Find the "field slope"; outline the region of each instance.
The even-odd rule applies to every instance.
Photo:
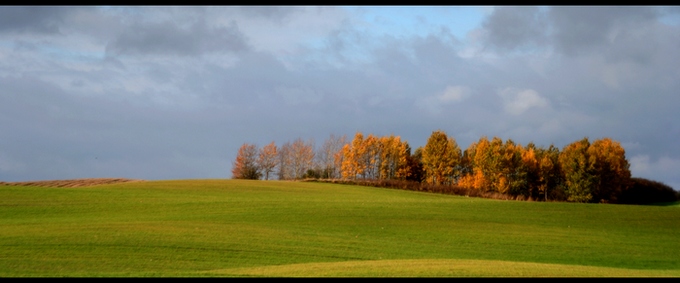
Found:
[[[177,180],[116,183],[81,187],[47,187],[0,185],[0,277],[91,276],[356,276],[585,276],[623,277],[680,276],[680,223],[680,206],[640,206],[504,201],[335,184],[265,181],[225,180]]]

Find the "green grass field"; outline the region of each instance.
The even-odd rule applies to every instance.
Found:
[[[527,276],[680,277],[680,209],[678,205],[646,206],[502,201],[367,187],[320,183],[230,180],[176,180],[126,183],[73,188],[55,188],[20,186],[0,186],[0,277],[85,277],[278,276],[374,276],[378,277],[399,276]]]

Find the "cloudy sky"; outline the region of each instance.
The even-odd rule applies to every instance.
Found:
[[[274,140],[278,145],[300,138],[322,144],[331,134],[353,136],[355,132],[402,136],[414,148],[424,145],[432,130],[444,130],[464,149],[483,136],[562,147],[581,138],[613,138],[624,145],[633,176],[650,178],[680,189],[680,8],[674,7],[14,7],[1,6],[0,11],[0,181],[10,181],[102,177],[118,177],[148,179],[228,178],[238,148],[246,142],[262,146]]]

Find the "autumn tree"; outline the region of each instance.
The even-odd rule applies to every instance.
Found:
[[[410,145],[409,147],[407,143],[407,151],[409,154],[407,158],[407,167],[408,173],[406,177],[405,176],[406,180],[421,183],[425,179],[425,175],[423,167],[422,157],[423,147],[418,147],[411,155]]]
[[[540,162],[538,158],[538,153],[540,149],[536,147],[534,143],[530,142],[526,147],[521,149],[521,154],[522,164],[526,173],[526,195],[532,198],[536,198],[539,190],[539,178]]]
[[[472,150],[473,171],[474,175],[473,180],[477,188],[481,188],[506,194],[513,194],[517,195],[522,194],[525,188],[526,176],[526,171],[522,163],[521,156],[523,148],[509,139],[505,142],[501,139],[495,136],[490,142],[486,137],[482,137]]]
[[[257,163],[258,150],[256,145],[252,144],[245,143],[239,148],[236,159],[232,165],[232,177],[235,179],[258,179],[261,177],[261,173]]]
[[[379,137],[369,134],[366,138],[361,132],[357,132],[353,140],[349,144],[345,144],[341,151],[342,161],[341,169],[343,178],[350,178],[354,179],[358,177],[365,179],[404,179],[412,174],[408,161],[410,154],[410,148],[406,142],[402,142],[400,137],[394,135]]]
[[[389,137],[393,140],[391,142],[390,152],[387,159],[388,163],[389,172],[393,172],[396,179],[404,180],[410,176],[412,171],[410,167],[409,161],[410,155],[411,150],[409,144],[405,141],[401,141],[399,136],[393,138]],[[392,175],[388,175],[389,178]]]
[[[341,155],[336,157],[336,161],[339,161],[341,164],[341,174],[342,178],[349,179],[356,179],[357,173],[358,175],[356,165],[352,157],[352,148],[351,144],[345,144],[341,150]]]
[[[619,195],[631,185],[631,174],[629,168],[629,164],[625,156],[625,151],[619,143],[609,138],[606,138],[594,141],[588,149],[589,166],[596,177],[594,186],[592,188],[593,200],[597,202],[616,202]]]
[[[343,178],[356,179],[358,175],[366,176],[365,175],[366,166],[365,157],[367,150],[364,140],[364,136],[361,132],[357,132],[352,140],[351,144],[347,144],[343,147],[342,151],[343,155],[342,168],[342,174]]]
[[[381,149],[381,145],[378,138],[370,133],[363,141],[362,148],[363,146],[363,154],[358,156],[360,161],[360,162],[364,163],[364,171],[362,175],[363,179],[378,179],[379,167],[381,163],[381,157],[380,153]]]
[[[379,138],[379,174],[378,178],[387,180],[392,179],[404,179],[410,175],[410,172],[407,161],[410,148],[406,142],[402,142],[399,136],[390,135]]]
[[[538,161],[535,184],[539,195],[543,195],[544,200],[548,201],[549,190],[557,188],[561,182],[561,170],[559,164],[559,158],[560,152],[558,148],[551,144],[547,149],[539,148],[536,152],[536,161]]]
[[[471,188],[479,190],[489,190],[491,186],[491,181],[489,177],[492,175],[493,169],[491,157],[491,145],[487,137],[483,135],[477,142],[473,142],[465,151],[461,170],[465,175],[458,181],[458,185],[467,188]]]
[[[497,169],[500,176],[499,181],[503,181],[504,183],[497,186],[499,192],[517,196],[520,195],[529,196],[528,185],[528,177],[529,169],[527,165],[523,162],[522,155],[525,150],[521,144],[517,144],[509,138],[502,145],[500,149],[499,162]]]
[[[589,202],[593,198],[592,189],[597,182],[597,177],[594,173],[592,168],[589,163],[589,156],[588,149],[591,145],[587,137],[583,139],[572,143],[566,146],[561,152],[559,156],[559,162],[564,180],[565,187],[565,191],[568,201],[577,202]]]
[[[265,180],[268,180],[270,173],[274,171],[275,167],[279,164],[277,148],[274,142],[272,142],[260,149],[258,157],[257,164],[261,172],[264,176]]]
[[[344,147],[349,147],[349,146],[343,139],[343,143],[345,143],[341,145],[339,152],[338,150],[333,156],[334,158],[334,167],[336,168],[337,172],[335,173],[338,175],[333,178],[345,178],[343,171],[343,166],[345,158],[345,152],[346,148]]]
[[[428,183],[439,184],[452,184],[456,182],[460,171],[456,170],[461,158],[461,151],[454,139],[448,136],[442,131],[434,131],[429,138],[423,150],[423,161],[424,169]]]
[[[467,149],[464,150],[461,159],[461,177],[458,181],[456,185],[464,188],[471,189],[480,189],[474,186],[474,180],[475,171],[474,162],[474,156],[476,144],[475,141],[469,145]]]
[[[490,142],[487,137],[483,136],[477,142],[473,143],[465,150],[462,160],[462,169],[463,175],[459,180],[458,185],[463,187],[489,191],[496,191],[504,194],[521,195],[529,195],[528,188],[528,178],[530,168],[524,163],[523,156],[529,161],[532,157],[533,152],[525,153],[525,149],[520,145],[509,139],[505,142],[501,139],[495,136]]]
[[[629,169],[629,164],[625,156],[625,151],[619,143],[609,138],[597,140],[591,144],[585,137],[580,141],[567,145],[558,158],[563,173],[565,188],[569,201],[584,202],[616,202],[618,196],[631,185],[631,175]]]

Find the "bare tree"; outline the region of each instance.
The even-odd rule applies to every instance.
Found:
[[[303,178],[305,174],[308,170],[313,168],[314,155],[314,145],[313,140],[306,142],[304,142],[300,137],[293,142],[291,146],[292,165],[295,179],[299,179]]]
[[[331,134],[329,138],[325,140],[321,147],[317,151],[316,156],[317,162],[321,170],[321,178],[340,178],[340,166],[336,163],[337,156],[342,154],[341,152],[342,148],[346,143],[346,136],[336,136]]]
[[[276,166],[278,165],[277,152],[277,147],[273,141],[267,145],[260,149],[257,163],[261,171],[264,175],[265,180],[268,180],[270,173],[274,171]]]
[[[278,176],[280,180],[285,180],[294,179],[293,163],[292,152],[292,147],[290,142],[285,142],[280,148],[278,152]]]

